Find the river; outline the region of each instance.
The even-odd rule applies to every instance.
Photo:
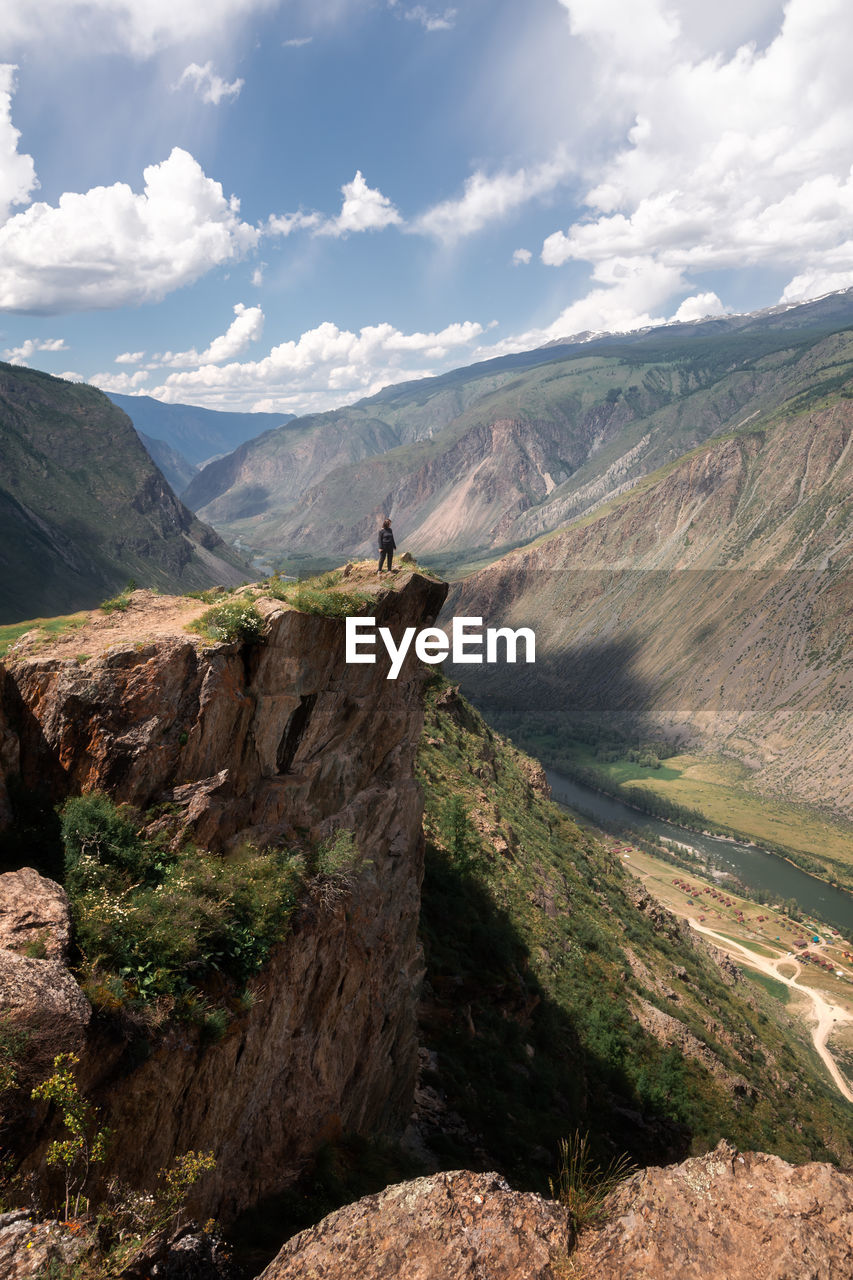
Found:
[[[731,873],[752,890],[796,901],[802,911],[836,927],[848,940],[853,938],[853,895],[844,890],[835,888],[802,871],[781,857],[752,845],[718,838],[683,829],[631,808],[618,800],[550,770],[545,770],[555,800],[607,828],[631,828],[639,833],[649,831],[656,837],[688,844],[720,870]]]

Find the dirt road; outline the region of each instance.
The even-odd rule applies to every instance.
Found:
[[[696,931],[713,939],[716,945],[741,963],[769,976],[806,996],[813,1003],[815,1023],[812,1029],[813,1040],[817,1052],[824,1063],[833,1081],[846,1100],[853,1102],[853,1091],[839,1069],[827,1046],[827,1041],[831,1033],[840,1023],[853,1021],[853,1017],[844,1009],[830,1003],[812,988],[803,985],[796,980],[803,970],[795,955],[781,956],[775,959],[765,958],[751,951],[747,948],[699,923],[695,918],[688,917],[688,922]],[[779,965],[794,965],[796,969],[795,977],[786,977],[779,972]]]

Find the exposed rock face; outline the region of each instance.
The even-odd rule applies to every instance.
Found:
[[[42,958],[65,960],[70,940],[71,922],[67,896],[61,886],[30,868],[25,867],[17,871],[0,875],[0,948],[20,952],[29,947],[43,952]]]
[[[521,670],[487,665],[455,670],[465,692],[493,711],[523,709],[563,733],[569,720],[689,744],[689,750],[734,758],[756,792],[832,807],[848,819],[853,815],[853,677],[850,661],[851,536],[839,514],[848,508],[853,472],[853,410],[848,399],[824,408],[761,424],[749,435],[716,441],[589,520],[577,522],[467,578],[453,600],[454,613],[482,617],[486,626],[534,626],[537,638],[537,663]]]
[[[462,1171],[437,1175],[394,1186],[329,1215],[322,1222],[290,1239],[258,1280],[306,1280],[307,1276],[325,1280],[481,1280],[555,1280],[565,1272],[570,1240],[566,1213],[558,1204],[529,1193],[513,1192],[500,1176]]]
[[[297,829],[318,841],[340,828],[352,831],[365,864],[350,891],[311,897],[255,985],[257,1003],[217,1044],[204,1049],[179,1027],[131,1074],[122,1060],[124,1045],[92,1033],[82,1068],[85,1082],[115,1134],[109,1159],[130,1183],[142,1184],[187,1149],[210,1149],[218,1162],[196,1209],[226,1217],[287,1184],[322,1141],[343,1131],[373,1133],[401,1128],[411,1109],[417,1061],[416,1004],[422,964],[417,932],[422,871],[421,796],[412,774],[422,724],[421,669],[410,654],[397,681],[386,680],[388,662],[382,649],[376,665],[345,665],[343,620],[299,613],[269,601],[267,642],[252,651],[237,645],[205,645],[183,633],[122,645],[83,664],[47,655],[10,663],[4,689],[8,719],[17,734],[24,783],[51,782],[55,797],[96,787],[142,808],[169,800],[181,810],[182,823],[198,844],[220,850],[243,841],[284,845]],[[375,617],[394,632],[437,615],[447,587],[410,572],[377,594]],[[46,965],[6,954],[6,964]]]
[[[853,1275],[853,1177],[828,1165],[815,1163],[795,1167],[770,1154],[739,1153],[724,1141],[710,1154],[667,1168],[650,1168],[629,1178],[615,1193],[604,1226],[584,1233],[572,1260],[579,1274],[607,1280],[756,1280],[834,1280]]]
[[[32,1222],[30,1214],[23,1210],[0,1214],[0,1274],[6,1280],[40,1280],[48,1275],[63,1274],[88,1251],[92,1243],[89,1238],[73,1234],[56,1221]]]
[[[19,1077],[21,1084],[33,1084],[48,1073],[55,1056],[62,1052],[79,1052],[83,1048],[92,1012],[89,1003],[64,964],[57,960],[25,958],[9,950],[0,950],[0,1008],[7,1026],[26,1035],[25,1051]]]

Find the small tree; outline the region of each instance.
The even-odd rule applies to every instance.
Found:
[[[455,795],[448,800],[443,809],[440,822],[440,832],[442,841],[456,864],[462,871],[470,873],[476,870],[481,861],[481,850],[476,831],[461,796]]]
[[[54,1058],[54,1074],[32,1090],[32,1098],[52,1102],[60,1111],[69,1135],[65,1140],[52,1142],[47,1153],[48,1166],[63,1168],[65,1181],[65,1217],[69,1216],[71,1195],[74,1195],[74,1212],[76,1217],[92,1164],[103,1163],[110,1135],[108,1129],[97,1129],[95,1111],[80,1094],[74,1071],[80,1060],[75,1053],[61,1053]]]

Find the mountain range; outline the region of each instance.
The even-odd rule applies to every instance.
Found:
[[[91,607],[122,588],[132,577],[141,585],[179,591],[244,581],[249,571],[241,557],[176,499],[160,471],[153,464],[126,415],[98,390],[17,366],[0,365],[0,622],[11,622]]]
[[[568,522],[705,442],[802,394],[813,395],[842,385],[853,369],[853,291],[792,308],[560,344],[387,389],[350,407],[290,421],[204,468],[184,492],[186,502],[225,535],[267,555],[310,553],[332,559],[371,552],[378,522],[387,514],[411,550],[446,568],[485,561]]]

